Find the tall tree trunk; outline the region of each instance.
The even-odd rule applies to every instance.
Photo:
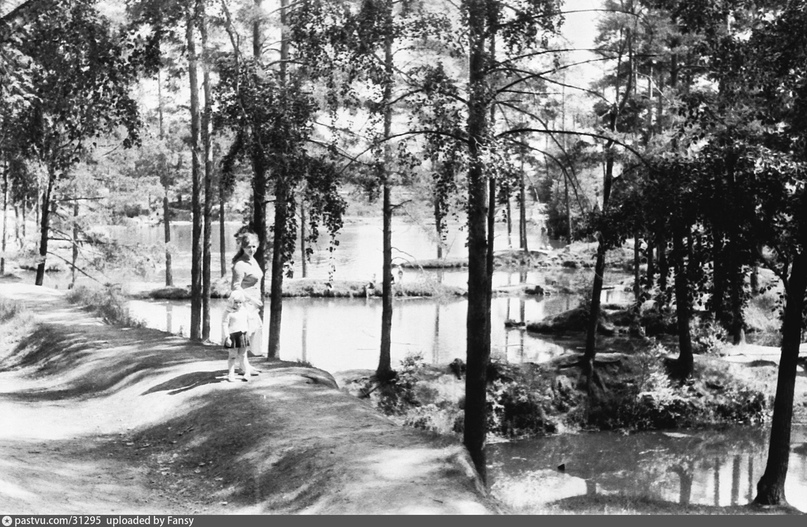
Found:
[[[252,142],[250,154],[253,169],[252,188],[252,216],[250,228],[258,236],[259,247],[255,257],[263,273],[260,286],[261,296],[264,296],[270,248],[267,225],[267,216],[266,211],[268,183],[267,179],[268,167],[260,136],[260,132],[262,124],[255,113],[251,126]],[[256,63],[260,64],[262,44],[261,10],[262,0],[254,0],[253,36],[252,40],[253,56]],[[263,321],[264,315],[264,308],[263,303],[259,308],[259,316]],[[258,77],[253,82],[259,82]]]
[[[669,273],[669,266],[667,256],[667,236],[662,232],[659,237],[657,248],[658,278],[660,301],[661,307],[667,303],[667,285]]]
[[[300,250],[302,279],[307,277],[307,264],[308,258],[306,244],[306,210],[305,196],[301,194],[300,201]]]
[[[807,291],[807,250],[798,255],[793,262],[790,276],[786,285],[786,300],[782,331],[782,343],[781,354],[771,427],[771,432],[767,462],[765,471],[757,486],[757,494],[753,502],[764,505],[781,505],[786,503],[785,494],[785,482],[788,468],[795,385],[797,373],[797,364],[801,340],[804,302]]]
[[[200,111],[198,73],[198,59],[197,55],[194,29],[197,15],[195,6],[191,6],[186,15],[186,35],[189,71],[191,114],[192,203],[192,223],[191,306],[190,339],[195,340],[202,340],[202,299],[203,295],[202,286],[202,219],[202,175],[200,157]]]
[[[284,249],[287,230],[290,197],[285,174],[277,174],[275,184],[275,209],[273,229],[273,247],[271,272],[270,313],[268,347],[268,359],[275,359],[279,357],[283,302],[282,301],[283,273],[287,256]]]
[[[21,246],[27,236],[27,208],[28,198],[24,196],[21,208],[22,221],[21,224],[21,231],[22,237],[20,238]]]
[[[740,344],[744,339],[743,289],[745,276],[740,263],[740,257],[738,249],[736,245],[736,241],[732,241],[731,245],[732,249],[731,253],[732,257],[729,261],[729,305],[731,312],[731,321],[729,330],[734,345]]]
[[[37,266],[35,281],[35,285],[39,286],[43,285],[46,265],[46,259],[48,250],[49,232],[49,227],[52,191],[57,177],[53,166],[48,166],[48,180],[47,185],[42,195],[42,209],[40,215],[40,237],[39,252],[40,260]]]
[[[433,201],[435,223],[435,227],[437,238],[437,258],[438,260],[443,258],[443,243],[445,227],[445,222],[443,212],[441,209],[439,199],[435,194]]]
[[[675,288],[677,324],[679,343],[679,355],[677,361],[678,373],[682,379],[688,377],[693,373],[694,361],[691,338],[690,325],[691,312],[688,292],[689,288],[685,254],[684,239],[686,235],[685,228],[680,226],[675,229],[673,243],[673,254],[675,273],[674,284]]]
[[[392,99],[393,57],[392,51],[393,39],[392,29],[393,5],[392,0],[387,0],[384,6],[386,19],[385,23],[386,29],[384,33],[384,63],[386,79],[384,86],[382,103],[384,107],[384,156],[382,172],[383,211],[382,284],[382,308],[381,335],[379,361],[376,371],[376,376],[379,381],[388,381],[394,374],[391,365],[391,336],[393,311],[392,270],[392,218],[393,212],[390,193],[391,189],[390,175],[392,158],[388,141],[391,135],[392,111],[391,103]]]
[[[219,189],[219,238],[220,268],[220,276],[222,277],[226,276],[227,272],[226,245],[225,213],[225,206],[226,202],[223,185],[222,185],[220,180]]]
[[[641,296],[640,273],[641,260],[640,253],[640,248],[641,240],[638,231],[634,232],[634,282],[633,286],[634,304],[639,304]]]
[[[486,289],[487,295],[486,304],[488,307],[488,325],[490,325],[490,308],[492,301],[492,288],[494,264],[495,220],[497,201],[497,179],[494,172],[488,175],[488,198],[487,221],[488,230],[487,237],[487,250],[486,267],[488,284]],[[488,23],[489,39],[489,52],[488,61],[495,64],[496,58],[496,30],[498,23],[498,14],[495,9],[489,9],[489,19]],[[496,105],[490,105],[490,112],[488,125],[488,129],[495,129],[496,117]],[[495,82],[495,75],[487,79],[489,83]]]
[[[465,415],[463,441],[482,480],[486,480],[485,448],[487,428],[487,411],[486,402],[487,370],[490,359],[490,302],[487,263],[487,210],[488,206],[486,178],[483,167],[482,152],[487,131],[485,100],[486,96],[486,67],[485,38],[486,2],[482,0],[469,0],[467,4],[469,29],[469,81],[470,85],[468,121],[469,154],[470,160],[468,172],[468,253],[469,257],[468,280],[468,307],[466,323],[467,355]]]
[[[519,196],[520,206],[519,229],[520,247],[525,253],[529,251],[527,237],[526,190],[526,176],[522,166],[519,184]]]
[[[169,287],[173,286],[172,259],[170,248],[171,235],[170,230],[170,219],[169,198],[170,178],[168,173],[165,173],[160,176],[164,191],[163,200],[163,215],[164,231],[165,253],[165,285]],[[159,137],[161,141],[164,140],[164,121],[163,108],[162,85],[161,70],[158,70],[157,84],[158,90]],[[162,168],[168,172],[169,166],[167,165]]]
[[[71,289],[75,287],[76,277],[76,271],[78,256],[78,240],[79,230],[78,226],[79,206],[78,200],[75,200],[73,206],[73,212],[72,239],[71,264],[71,281],[69,287]]]
[[[13,206],[15,222],[15,230],[14,234],[16,243],[17,242],[18,246],[22,246],[22,240],[20,226],[21,218],[21,214],[20,210],[23,206]]]
[[[292,198],[291,177],[289,164],[285,162],[275,175],[275,209],[273,231],[273,245],[270,301],[270,315],[267,359],[275,359],[279,357],[283,301],[282,297],[283,275],[285,264],[289,257],[285,249],[288,236],[288,221],[290,202]],[[288,4],[288,0],[281,0],[280,5],[281,38],[280,51],[280,80],[283,99],[287,94],[287,66],[289,49],[286,34],[286,24]]]
[[[2,236],[2,241],[0,244],[0,275],[5,274],[5,258],[7,234],[7,222],[8,200],[9,189],[8,188],[8,163],[4,161],[3,168],[3,213]]]
[[[599,324],[601,295],[605,269],[605,258],[606,248],[602,233],[599,233],[597,254],[587,330],[585,350],[581,365],[588,392],[592,393],[593,383],[598,379],[594,370],[594,358],[596,354],[596,337]],[[613,183],[613,173],[615,160],[613,150],[614,140],[609,140],[605,145],[606,160],[603,181],[602,211],[607,211],[609,204],[611,188]],[[627,102],[629,95],[632,91],[633,78],[629,73],[623,97],[617,102],[612,110],[609,121],[609,127],[612,132],[616,132],[619,117]],[[628,47],[628,54],[631,71],[633,68],[633,43],[631,30],[627,30],[625,39]],[[616,93],[619,98],[619,72],[617,74]],[[620,54],[617,67],[618,72],[622,58]]]
[[[172,260],[172,256],[170,248],[171,235],[170,226],[169,191],[167,181],[164,187],[163,205],[164,227],[165,255],[165,285],[169,287],[173,286]]]
[[[392,212],[390,192],[390,186],[385,177],[382,191],[383,199],[382,260],[382,306],[381,335],[379,361],[376,371],[376,376],[379,381],[385,381],[391,379],[393,372],[391,365],[391,335],[393,312],[393,298],[391,252],[391,232]]]
[[[602,290],[604,280],[606,247],[602,234],[598,234],[598,244],[587,327],[584,355],[582,359],[581,367],[587,389],[591,393],[595,379],[594,362],[596,351],[597,332],[599,323]],[[614,158],[612,150],[613,142],[609,141],[606,150],[606,165],[604,174],[603,197],[603,210],[605,210],[608,204],[613,176]]]
[[[201,122],[202,126],[201,136],[203,145],[204,167],[203,190],[204,194],[203,209],[202,272],[202,340],[210,340],[210,316],[212,248],[212,216],[213,194],[212,188],[213,174],[211,123],[213,101],[210,80],[210,73],[208,41],[208,23],[203,2],[200,2],[200,32],[203,55],[202,65],[203,79],[202,86],[205,99]]]
[[[507,245],[509,249],[512,249],[512,229],[513,225],[512,216],[512,208],[511,204],[513,191],[510,184],[508,184],[506,192],[503,197],[506,209],[505,208],[507,233]],[[524,153],[522,148],[520,155],[520,165],[521,177],[523,180],[524,174]]]
[[[646,248],[645,252],[647,261],[647,265],[645,285],[645,290],[650,291],[653,287],[655,282],[656,266],[655,252],[652,233],[650,233],[646,242]]]
[[[727,325],[728,318],[726,313],[724,296],[725,296],[726,275],[724,263],[726,259],[722,234],[721,230],[715,229],[713,236],[713,278],[712,276],[713,288],[710,299],[711,309],[716,319],[724,328],[728,329]]]
[[[570,199],[568,184],[569,176],[564,174],[564,182],[565,204],[567,224],[567,244],[571,244],[573,237],[573,230],[571,214]]]

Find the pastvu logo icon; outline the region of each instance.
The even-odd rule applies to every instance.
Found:
[[[2,525],[5,527],[9,527],[12,523],[12,519],[10,516],[6,515],[7,516],[3,516],[2,521]]]

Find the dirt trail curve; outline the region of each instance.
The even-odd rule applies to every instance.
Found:
[[[337,389],[330,374],[282,362],[258,364],[265,371],[249,382],[228,383],[224,380],[226,355],[219,347],[203,346],[157,330],[108,326],[65,301],[59,291],[2,280],[0,298],[23,301],[33,314],[24,324],[0,324],[0,513],[30,514],[490,514],[502,511],[485,497],[465,449],[453,440],[401,428],[367,405]]]

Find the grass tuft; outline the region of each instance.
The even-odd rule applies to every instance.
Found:
[[[107,323],[113,325],[129,327],[145,327],[144,322],[132,316],[130,311],[126,305],[126,300],[117,286],[110,286],[103,288],[92,288],[85,286],[78,286],[67,293],[65,298],[72,303],[84,306],[92,311]]]

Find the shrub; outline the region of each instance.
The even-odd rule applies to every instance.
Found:
[[[694,317],[692,323],[692,337],[693,351],[699,353],[717,355],[727,342],[727,332],[715,320],[713,315],[704,318]]]
[[[492,383],[488,391],[487,401],[488,409],[488,430],[504,437],[519,437],[543,434],[556,431],[556,425],[548,420],[540,398],[526,386],[516,383],[497,380]]]
[[[404,425],[446,435],[461,433],[462,431],[461,425],[463,416],[462,412],[455,406],[429,404],[411,409],[404,418]]]
[[[749,340],[756,344],[767,346],[781,346],[781,332],[783,299],[779,291],[772,290],[751,298],[745,310],[744,317],[748,328],[747,332]]]
[[[401,366],[393,380],[381,386],[378,392],[377,406],[387,415],[405,415],[410,408],[421,405],[416,396],[415,389],[418,382],[419,372],[423,367],[424,363],[423,356],[418,353],[409,355],[401,361]]]
[[[741,387],[727,390],[724,396],[723,401],[716,406],[715,413],[717,418],[728,421],[751,424],[761,424],[765,422],[768,416],[768,411],[767,398],[763,393],[746,387]]]
[[[0,322],[6,322],[22,314],[25,310],[23,304],[17,301],[4,299],[0,299]]]
[[[126,305],[126,301],[120,291],[118,286],[108,286],[104,288],[91,288],[84,286],[78,286],[67,293],[66,297],[68,301],[88,308],[107,323],[114,325],[133,327],[144,327],[143,322],[133,317]]]

